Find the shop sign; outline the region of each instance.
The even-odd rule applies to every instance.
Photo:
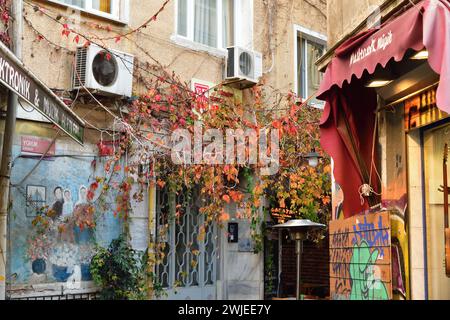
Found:
[[[44,116],[71,137],[81,144],[83,143],[84,129],[84,122],[77,116],[48,88],[26,69],[22,62],[15,57],[3,44],[0,44],[0,83],[4,85],[15,93],[20,97],[25,100]]]
[[[411,98],[407,99],[404,103],[405,125],[405,129],[407,131],[425,126],[448,117],[448,114],[444,112],[437,108],[436,101],[436,87],[430,89],[416,95]]]
[[[191,90],[197,95],[198,99],[199,102],[204,103],[208,103],[209,95],[210,95],[210,91],[214,86],[214,84],[206,81],[196,79],[192,79],[191,84]],[[200,112],[201,112],[205,111],[201,109]]]
[[[26,154],[27,153],[44,155],[55,155],[55,144],[52,140],[34,136],[21,136],[21,152]]]
[[[353,300],[387,300],[392,298],[392,280],[391,269],[392,265],[391,250],[391,239],[390,216],[389,211],[356,216],[343,220],[332,220],[329,225],[330,241],[330,291],[332,299]]]
[[[358,62],[366,59],[373,54],[377,53],[379,50],[384,51],[389,46],[393,43],[393,34],[391,30],[390,31],[376,38],[372,38],[370,42],[366,47],[360,48],[350,56],[350,66]]]

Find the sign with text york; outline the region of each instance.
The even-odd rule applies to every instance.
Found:
[[[56,154],[56,147],[54,142],[50,139],[43,138],[34,136],[21,136],[21,152],[26,154],[30,153],[31,154],[35,154],[51,156]]]
[[[0,82],[34,107],[38,111],[79,143],[83,144],[84,128],[84,122],[74,113],[48,88],[24,67],[23,63],[19,60],[2,44],[0,44]]]

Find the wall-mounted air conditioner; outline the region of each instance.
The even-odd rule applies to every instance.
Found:
[[[259,79],[262,75],[262,55],[261,53],[235,46],[227,48],[228,52],[226,71],[226,82],[230,83],[235,83],[242,88],[248,88],[258,83]]]
[[[134,56],[115,50],[106,50],[96,45],[92,44],[86,47],[78,47],[76,53],[76,58],[75,67],[73,71],[72,84],[72,89],[82,89],[84,85],[88,90],[92,90],[99,94],[131,97],[132,93]]]

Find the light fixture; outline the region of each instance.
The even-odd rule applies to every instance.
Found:
[[[322,224],[313,222],[309,220],[303,219],[304,220],[294,219],[296,220],[291,220],[283,224],[273,226],[273,228],[278,229],[284,229],[288,230],[291,240],[294,240],[296,243],[297,271],[297,275],[296,276],[297,280],[296,291],[296,297],[299,301],[301,298],[301,288],[302,284],[301,273],[301,261],[303,250],[303,242],[306,238],[308,231],[324,228],[327,227]]]
[[[395,78],[391,72],[389,70],[385,69],[377,68],[377,69],[373,74],[371,78],[369,79],[365,85],[368,88],[378,88],[383,87],[393,82]]]
[[[314,150],[316,149],[312,149],[310,153],[303,157],[308,160],[308,165],[314,168],[318,167],[320,155]]]
[[[375,79],[366,84],[366,87],[371,88],[378,88],[386,86],[394,81],[392,80]]]
[[[429,55],[429,54],[428,50],[424,49],[424,50],[418,52],[409,59],[414,60],[424,60],[428,59]]]

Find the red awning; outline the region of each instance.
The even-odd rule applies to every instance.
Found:
[[[349,39],[336,50],[336,55],[328,66],[317,97],[326,101],[324,113],[321,122],[321,141],[323,149],[334,159],[334,173],[336,181],[344,191],[344,216],[349,217],[360,213],[369,207],[366,201],[361,202],[359,190],[362,184],[370,184],[377,192],[373,160],[374,150],[372,150],[375,120],[376,100],[375,90],[366,88],[361,80],[364,74],[373,74],[377,66],[385,67],[390,60],[401,61],[408,49],[420,50],[426,47],[429,52],[429,63],[432,69],[440,75],[440,83],[437,92],[437,106],[442,110],[450,113],[450,4],[448,0],[425,0],[415,5],[399,16],[388,21],[379,28],[363,32]]]

